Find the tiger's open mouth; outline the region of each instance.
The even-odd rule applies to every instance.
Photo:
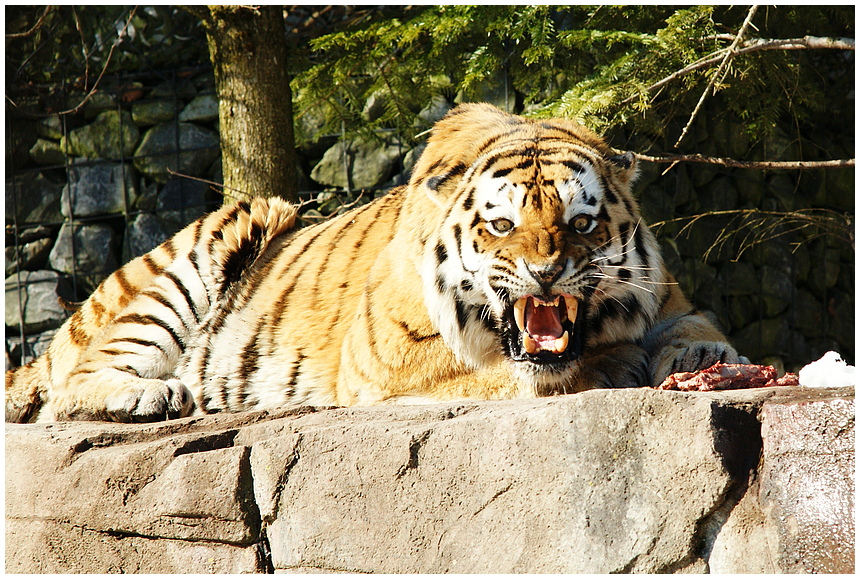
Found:
[[[519,299],[510,307],[507,337],[507,347],[510,357],[517,361],[527,361],[539,364],[565,362],[575,359],[580,355],[582,343],[579,299],[567,294],[560,294],[551,296],[529,295]]]

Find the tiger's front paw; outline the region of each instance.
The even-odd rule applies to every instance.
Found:
[[[174,379],[167,380],[142,380],[138,383],[128,386],[121,391],[107,397],[105,410],[111,420],[119,422],[152,422],[183,417],[190,415],[194,408],[194,399],[187,387],[178,380]]]
[[[724,342],[702,341],[695,341],[680,345],[672,345],[665,347],[651,362],[652,385],[656,386],[662,383],[669,375],[679,372],[695,372],[709,367],[717,363],[734,364],[749,364],[750,360],[743,356],[739,356],[736,350],[729,344]]]

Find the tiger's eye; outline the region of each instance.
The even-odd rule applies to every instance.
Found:
[[[514,225],[512,221],[502,218],[498,218],[500,219],[495,219],[489,222],[490,228],[492,232],[498,235],[501,234],[505,234],[509,232],[513,229]]]
[[[572,227],[580,234],[586,234],[591,232],[595,227],[597,223],[593,217],[588,215],[581,214],[574,217],[570,222]]]

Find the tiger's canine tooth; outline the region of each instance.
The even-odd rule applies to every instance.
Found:
[[[521,298],[514,303],[514,316],[518,329],[522,332],[525,328],[525,321],[524,323],[526,303],[528,299],[526,296],[525,298]]]
[[[522,332],[522,344],[525,351],[529,354],[534,354],[538,352],[538,347],[537,342],[526,332]]]
[[[578,309],[578,300],[572,296],[565,295],[565,302],[567,313],[568,320],[572,323],[575,323],[577,317]]]
[[[569,341],[569,334],[566,330],[563,335],[559,338],[555,340],[553,348],[555,353],[562,353],[567,349]]]

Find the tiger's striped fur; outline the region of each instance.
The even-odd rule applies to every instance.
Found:
[[[489,399],[541,396],[605,387],[655,385],[673,371],[693,371],[719,361],[738,362],[738,355],[718,330],[692,308],[664,267],[655,239],[641,219],[630,189],[637,169],[632,154],[617,155],[601,139],[577,124],[562,120],[532,121],[503,113],[488,105],[461,105],[436,125],[409,184],[336,218],[302,229],[294,228],[295,208],[276,198],[226,206],[191,225],[145,256],[135,259],[110,276],[61,328],[45,356],[6,374],[6,420],[98,419],[124,421],[156,420],[203,412],[274,408],[290,404],[361,405],[472,398]]]

